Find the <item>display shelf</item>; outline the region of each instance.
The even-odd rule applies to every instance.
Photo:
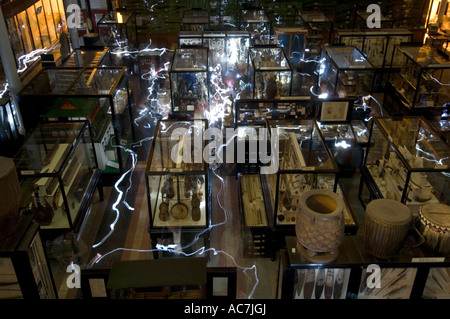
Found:
[[[202,32],[210,28],[210,14],[209,10],[205,10],[200,8],[194,8],[183,11],[181,21],[181,31],[198,31]]]
[[[449,145],[442,140],[433,126],[422,117],[405,117],[398,119],[386,118],[374,118],[370,130],[370,142],[363,165],[359,196],[364,206],[373,198],[385,198],[397,200],[408,206],[415,217],[421,206],[431,203],[447,203],[449,199],[447,190],[450,186],[448,177],[449,169],[448,155],[450,151]],[[368,190],[368,192],[363,189],[364,185]]]
[[[345,236],[343,241],[339,248],[338,258],[333,262],[328,264],[315,264],[304,259],[298,252],[298,242],[295,236],[286,236],[286,250],[281,252],[279,279],[279,292],[278,297],[282,299],[414,299],[423,299],[430,295],[428,291],[437,285],[429,276],[430,272],[443,267],[448,268],[450,262],[448,258],[437,256],[423,246],[413,246],[415,239],[409,236],[403,247],[397,255],[389,259],[378,259],[367,253],[362,236]],[[380,270],[380,288],[369,287],[367,280],[369,274],[369,267],[374,265],[378,266]],[[325,280],[328,269],[332,270],[333,281],[331,277]],[[340,280],[336,282],[338,271],[342,270]],[[312,276],[307,278],[308,270],[313,270]],[[319,281],[319,272],[323,277],[323,281]],[[336,287],[339,293],[335,294]]]
[[[93,141],[91,137],[88,121],[82,122],[60,123],[43,123],[36,128],[21,147],[14,160],[21,183],[22,207],[28,207],[43,231],[56,232],[69,229],[76,231],[80,228],[87,212],[88,207],[99,181],[100,175],[95,154]]]

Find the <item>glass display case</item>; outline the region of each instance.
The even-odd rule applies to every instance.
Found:
[[[1,149],[0,154],[1,156],[12,157],[14,152],[17,150],[18,144],[23,138],[19,131],[19,122],[18,115],[13,103],[9,97],[9,93],[5,93],[6,97],[0,98],[0,143]]]
[[[431,124],[422,117],[412,117],[408,116],[401,119],[386,117],[374,118],[370,130],[370,142],[362,169],[362,176],[359,194],[361,200],[364,205],[373,198],[385,198],[397,200],[408,206],[415,216],[422,205],[434,203],[448,203],[450,182],[449,175],[449,163],[450,146],[444,142]],[[363,190],[364,185],[368,190]]]
[[[333,46],[329,47],[322,47],[321,59],[318,71],[318,81],[315,90],[317,95],[322,98],[331,97],[338,97],[342,98],[349,97],[357,97],[371,94],[373,87],[373,82],[375,71],[374,67],[359,50],[351,46]]]
[[[244,30],[249,32],[251,37],[252,46],[259,45],[267,45],[271,43],[272,28],[272,24],[270,19],[266,11],[262,8],[251,8],[241,10],[240,15],[240,30]]]
[[[169,71],[172,102],[172,113],[184,113],[193,116],[202,117],[205,111],[209,109],[209,95],[208,48],[177,48],[174,53],[172,63]]]
[[[292,70],[289,62],[282,48],[276,47],[264,47],[250,47],[250,58],[252,65],[251,67],[253,72],[253,95],[255,99],[273,99],[291,95],[291,88]]]
[[[58,299],[56,288],[39,229],[39,224],[35,223],[30,215],[18,214],[13,225],[13,232],[9,233],[2,229],[0,240],[0,272],[2,275],[0,278],[0,299],[4,300],[9,299],[23,299],[27,300],[48,299]]]
[[[274,100],[260,99],[261,100],[250,99],[242,99],[234,101],[234,105],[235,125],[265,125],[266,119],[283,119],[308,118],[313,118],[315,114],[315,101],[309,96],[292,96]]]
[[[244,253],[243,251],[244,257],[268,257],[272,255],[273,251],[271,241],[269,222],[267,217],[262,189],[259,174],[238,174],[238,181],[239,205],[244,231],[244,241],[243,245]]]
[[[199,8],[194,8],[190,10],[184,10],[182,14],[181,25],[181,31],[201,31],[208,30],[210,25],[210,13],[208,10],[204,10]]]
[[[208,127],[207,120],[188,120],[184,121],[170,120],[158,120],[146,168],[146,175],[147,195],[150,221],[149,231],[155,246],[158,239],[177,231],[184,235],[195,234],[209,227],[211,222],[210,217],[211,201],[211,183],[209,167],[203,156],[206,143],[203,139],[203,134]]]
[[[321,47],[323,45],[330,44],[332,39],[333,25],[332,21],[320,10],[304,10],[296,9],[296,24],[303,27],[307,28],[307,36],[305,48],[305,59],[315,59],[320,57]]]
[[[307,40],[307,29],[304,27],[274,27],[275,37],[275,42],[277,46],[282,47],[285,53],[286,57],[288,57],[293,73],[291,89],[291,95],[309,95],[309,90],[310,86],[304,85],[305,79],[310,76],[305,75],[308,71],[305,67],[304,53]]]
[[[114,13],[106,13],[97,23],[98,32],[102,43],[106,46],[112,48],[122,48],[124,47],[133,48],[138,44],[137,33],[136,16],[133,12],[121,11],[117,11]]]
[[[337,192],[337,178],[338,168],[322,136],[316,121],[309,119],[300,119],[292,121],[267,119],[267,127],[270,132],[272,139],[278,140],[278,146],[272,145],[272,166],[278,159],[278,171],[273,174],[261,174],[261,183],[265,198],[268,217],[274,228],[289,231],[294,230],[296,216],[299,205],[299,197],[303,192],[311,189],[324,188]],[[278,138],[271,135],[276,134]]]
[[[392,56],[394,52],[394,48],[402,43],[411,42],[414,34],[408,29],[398,29],[361,29],[335,30],[335,38],[336,42],[348,46],[353,46],[362,52],[370,63],[377,69],[375,82],[378,88],[384,79],[384,75],[385,71],[394,71],[398,69],[402,66],[398,60],[393,60]]]
[[[70,229],[76,232],[80,229],[97,186],[100,176],[88,121],[61,123],[43,123],[37,126],[29,136],[14,158],[14,162],[19,176],[21,191],[21,207],[29,207],[34,219],[40,226],[43,231],[57,231]]]
[[[119,145],[126,147],[130,145],[135,138],[131,105],[133,94],[128,85],[128,77],[125,73],[125,67],[100,67],[96,68],[49,68],[41,70],[19,93],[21,110],[26,130],[32,130],[42,118],[47,121],[68,122],[86,119],[90,121],[97,150],[96,154],[106,182],[106,175],[113,176],[123,171],[128,154]]]
[[[448,285],[442,284],[448,282],[448,259],[442,258],[435,259],[436,255],[421,246],[404,247],[396,257],[384,260],[373,256],[366,251],[362,236],[345,236],[339,250],[338,258],[333,262],[326,264],[312,263],[303,257],[299,252],[296,236],[285,236],[286,249],[281,251],[280,266],[278,281],[278,298],[285,299],[405,299],[422,301],[426,299],[441,299],[448,295]],[[375,282],[367,279],[377,271],[372,268],[374,264],[378,266],[380,287],[372,286]]]
[[[192,47],[202,47],[203,45],[203,31],[185,31],[181,30],[179,33],[178,38],[178,46],[179,48]]]
[[[439,109],[449,106],[450,96],[450,60],[432,47],[428,45],[405,45],[396,46],[396,48],[393,59],[399,59],[399,62],[402,66],[399,72],[392,73],[390,77],[390,82],[399,98],[404,101],[406,108],[413,111],[423,108]]]

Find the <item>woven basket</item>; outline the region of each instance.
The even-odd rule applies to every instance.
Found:
[[[317,189],[304,192],[300,197],[299,202],[299,209],[296,220],[296,225],[295,229],[298,242],[306,248],[314,252],[320,253],[337,251],[344,237],[344,227],[345,225],[343,213],[344,205],[342,198],[332,191],[324,189]]]

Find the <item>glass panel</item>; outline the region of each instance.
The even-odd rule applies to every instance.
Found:
[[[33,41],[35,49],[41,49],[43,48],[41,38],[39,31],[39,27],[34,6],[30,6],[26,11],[33,39]]]
[[[43,45],[45,46],[43,47],[49,47],[51,43],[49,35],[48,27],[47,26],[45,14],[43,6],[41,1],[39,1],[33,6],[35,6],[35,10],[39,25],[39,28]]]
[[[17,26],[16,21],[14,17],[10,17],[12,18],[6,19],[7,26],[12,47],[17,61],[20,56],[21,56],[25,54],[24,50],[23,50],[20,32],[19,28]],[[0,84],[2,83],[0,80]]]
[[[53,43],[57,40],[56,30],[55,25],[55,23],[53,19],[52,6],[51,8],[50,0],[42,0],[42,1],[44,8],[44,13],[46,18],[48,29],[48,33],[50,38],[50,42]]]
[[[26,12],[24,11],[15,16],[17,17],[18,29],[21,35],[25,52],[25,53],[29,53],[33,51],[34,50],[33,41],[31,35],[29,26],[27,21]],[[22,67],[19,62],[19,68]]]
[[[52,10],[53,19],[55,24],[56,32],[58,37],[62,30],[62,22],[58,6],[58,0],[50,0],[50,2]]]

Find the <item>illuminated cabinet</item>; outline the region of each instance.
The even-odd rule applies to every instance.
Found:
[[[449,163],[450,146],[444,142],[431,124],[422,117],[405,116],[401,119],[397,119],[388,117],[374,118],[370,130],[370,141],[361,171],[362,175],[359,193],[360,199],[364,205],[376,198],[385,198],[399,201],[408,206],[415,216],[422,205],[436,203],[448,203],[449,199],[450,178],[448,178],[450,161]]]
[[[0,239],[0,299],[57,299],[58,297],[50,266],[46,256],[38,224],[34,222],[30,215],[23,215],[19,214],[14,218],[13,230],[12,232],[8,232],[8,229],[2,229],[2,235]]]
[[[208,128],[206,120],[188,120],[184,121],[170,120],[158,120],[146,168],[146,181],[150,223],[149,230],[154,249],[159,244],[168,244],[166,239],[173,240],[171,244],[178,245],[177,249],[193,241],[196,235],[210,226],[211,222],[210,208],[211,210],[211,185],[210,172],[208,166],[203,157],[203,151],[206,144],[202,137],[204,132]],[[202,237],[206,245],[209,243],[209,234],[205,233]],[[154,252],[156,258],[159,252]]]
[[[208,48],[177,48],[175,50],[169,72],[170,80],[170,86],[172,101],[172,113],[184,114],[201,116],[205,110],[209,110],[209,93]]]

